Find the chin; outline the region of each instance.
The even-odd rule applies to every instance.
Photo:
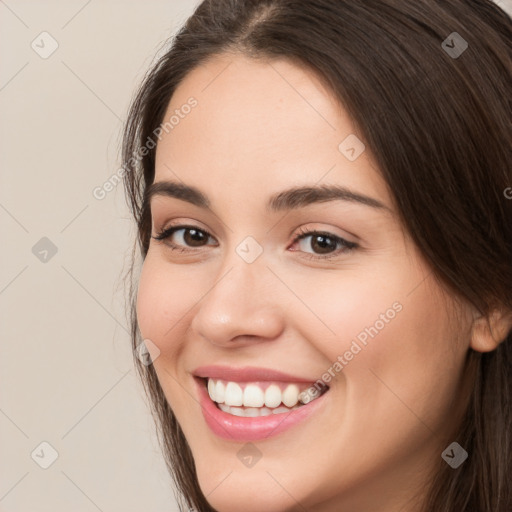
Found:
[[[233,490],[233,492],[222,492],[219,487],[212,495],[207,498],[210,505],[218,512],[291,512],[303,510],[301,506],[281,489],[274,488],[275,495],[269,491],[262,491],[256,496],[252,493],[247,493],[247,487],[251,484],[247,483],[244,487],[240,487],[239,491]],[[273,482],[277,487],[279,485]],[[268,476],[269,480],[272,477]]]
[[[291,512],[304,510],[304,484],[309,482],[308,475],[304,474],[291,478],[289,473],[287,481],[280,484],[279,472],[283,472],[283,466],[275,470],[263,466],[248,468],[243,467],[237,457],[233,455],[233,463],[223,465],[222,469],[204,460],[197,469],[198,479],[201,489],[209,504],[218,512]],[[289,485],[292,481],[301,482],[300,486]],[[293,463],[288,467],[293,471]]]

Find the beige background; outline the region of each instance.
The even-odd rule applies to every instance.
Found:
[[[0,268],[0,511],[5,512],[172,512],[176,509],[170,484],[153,431],[153,424],[143,399],[143,393],[132,365],[121,275],[128,261],[133,233],[121,185],[100,202],[91,193],[118,169],[120,130],[132,94],[160,45],[191,13],[197,2],[191,0],[141,1],[92,0],[42,1],[7,0],[0,2],[0,220],[2,256]],[[30,456],[43,440],[51,444],[60,455],[48,469],[42,469]],[[44,264],[32,252],[32,248],[42,237],[48,237],[59,251]],[[58,42],[59,48],[45,60],[31,48],[31,41],[50,50],[50,41],[36,37],[45,30]],[[39,462],[51,455],[45,447],[36,451]]]
[[[103,200],[94,199],[92,189],[102,185],[119,167],[118,154],[121,128],[131,96],[162,42],[176,30],[199,2],[192,0],[141,1],[91,0],[46,1],[0,0],[0,216],[2,260],[0,267],[0,511],[5,512],[142,512],[170,512],[178,510],[154,434],[153,424],[132,365],[121,276],[127,264],[134,232],[120,185]],[[51,462],[51,448],[40,443],[47,442],[58,452],[58,458],[45,470],[39,465]],[[50,253],[41,238],[47,237],[58,251]],[[512,12],[512,0],[497,2]],[[54,44],[58,42],[58,50],[44,59]],[[39,36],[44,30],[52,36]]]

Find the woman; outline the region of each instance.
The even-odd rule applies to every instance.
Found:
[[[137,225],[143,265],[133,297],[133,348],[149,350],[150,359],[135,359],[153,407],[165,455],[183,505],[200,511],[437,512],[503,512],[512,510],[512,241],[510,188],[512,184],[512,22],[505,12],[488,0],[364,0],[207,0],[201,3],[144,81],[130,111],[123,148],[126,189]]]

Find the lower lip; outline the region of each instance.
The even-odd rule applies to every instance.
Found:
[[[213,433],[222,438],[235,441],[255,441],[273,437],[304,421],[317,411],[322,405],[327,392],[315,400],[288,413],[274,414],[268,416],[252,417],[238,417],[220,410],[210,398],[203,379],[195,378],[199,391],[201,408],[206,422]]]

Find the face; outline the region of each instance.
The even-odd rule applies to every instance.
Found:
[[[454,316],[452,299],[436,280],[400,222],[389,191],[353,123],[313,73],[284,60],[260,61],[227,54],[215,57],[189,74],[173,95],[164,122],[175,116],[157,145],[154,194],[151,199],[152,237],[140,279],[137,310],[140,333],[160,350],[153,363],[161,385],[192,450],[201,489],[213,507],[221,512],[302,510],[298,504],[312,511],[357,510],[395,511],[411,499],[413,491],[424,488],[426,476],[450,441],[447,432],[460,400],[460,384],[469,330],[469,318],[465,313]],[[323,188],[319,193],[300,191],[303,187]],[[186,187],[192,187],[201,194],[191,195]]]

